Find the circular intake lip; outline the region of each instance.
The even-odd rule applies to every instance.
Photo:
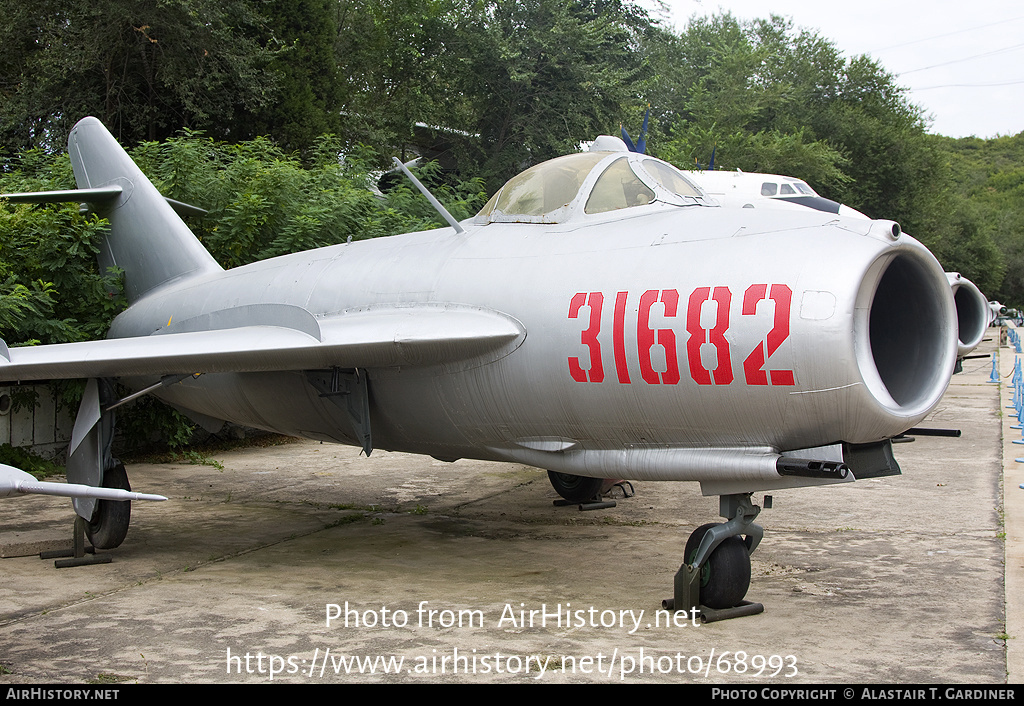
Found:
[[[957,274],[953,276],[946,274],[951,284],[956,310],[958,345],[957,356],[963,356],[968,354],[976,348],[981,342],[987,329],[989,318],[989,309],[987,300],[975,284],[969,280]]]
[[[858,290],[854,323],[857,361],[864,384],[878,403],[892,415],[900,419],[918,420],[928,413],[944,394],[955,364],[957,345],[956,313],[951,290],[945,275],[932,254],[915,240],[905,238],[877,256],[868,267]]]

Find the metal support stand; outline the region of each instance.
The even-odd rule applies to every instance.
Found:
[[[635,490],[630,481],[623,480],[613,485],[609,492],[610,494],[617,487],[623,494],[623,499],[630,498],[635,495]]]
[[[558,499],[553,501],[553,505],[557,507],[565,507],[577,504],[580,511],[586,511],[613,508],[617,505],[616,501],[612,499],[605,500],[603,495],[609,495],[614,488],[619,488],[623,494],[623,499],[630,498],[635,495],[635,491],[632,485],[629,481],[621,481],[616,483],[603,493],[599,493],[592,498],[583,502],[574,501],[563,499]]]
[[[553,505],[557,507],[566,507],[576,505],[580,511],[585,511],[612,508],[616,507],[616,502],[612,500],[605,501],[599,496],[596,497],[582,503],[564,499],[558,499],[553,501]]]
[[[599,498],[587,502],[579,504],[579,511],[585,511],[603,509],[612,508],[616,507],[616,501],[612,500],[603,500]]]
[[[95,548],[91,546],[86,547],[85,540],[85,521],[81,516],[76,516],[73,533],[73,550],[59,550],[40,552],[40,559],[57,559],[54,563],[55,568],[64,568],[87,565],[111,563],[112,559],[110,555],[95,556]],[[70,558],[57,558],[59,557],[72,557]]]

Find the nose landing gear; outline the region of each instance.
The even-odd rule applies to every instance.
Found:
[[[762,508],[752,503],[750,494],[720,496],[720,514],[730,520],[720,524],[714,523],[703,525],[691,534],[686,544],[684,562],[675,575],[673,597],[662,602],[666,610],[687,611],[694,616],[699,615],[704,623],[761,613],[764,609],[762,604],[744,601],[751,575],[750,556],[763,538],[763,528],[753,522]]]

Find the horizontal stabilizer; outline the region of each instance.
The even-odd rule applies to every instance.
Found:
[[[164,197],[165,200],[179,216],[186,216],[193,215],[200,216],[208,214],[206,210],[196,206],[172,199],[168,197]]]
[[[397,309],[367,310],[319,321],[320,337],[286,326],[257,325],[106,340],[8,349],[6,362],[0,357],[0,381],[15,381],[205,373],[254,372],[321,369],[334,367],[363,368],[442,364],[491,355],[493,360],[510,351],[526,336],[521,324],[507,316],[482,309],[450,309],[439,307],[410,307]]]
[[[13,203],[93,203],[107,201],[115,198],[121,194],[123,190],[118,184],[96,188],[35,192],[4,194],[0,194],[0,199],[6,199]]]
[[[96,188],[1,194],[0,199],[5,199],[13,203],[100,203],[114,199],[124,191],[118,184]],[[163,198],[180,216],[193,215],[205,215],[207,210],[166,197]]]
[[[165,496],[78,484],[47,482],[39,481],[29,474],[17,468],[0,464],[0,498],[13,496],[17,494],[37,494],[77,498],[92,498],[122,501],[127,500],[139,500],[162,501],[168,500]]]

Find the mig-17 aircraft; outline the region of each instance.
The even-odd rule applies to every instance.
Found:
[[[725,523],[700,527],[690,538],[684,556],[704,606],[726,608],[741,603],[749,586],[751,553],[762,537],[752,492],[838,483],[899,473],[888,441],[924,419],[946,390],[957,354],[957,322],[950,284],[933,254],[893,223],[811,210],[787,211],[719,208],[683,172],[653,157],[613,148],[568,155],[531,167],[505,184],[475,217],[445,228],[341,244],[223,270],[164,199],[98,120],[86,117],[70,132],[69,148],[78,190],[20,196],[25,201],[78,200],[109,221],[99,264],[122,270],[128,306],[114,321],[105,341],[0,349],[0,381],[89,379],[74,430],[68,465],[69,482],[128,490],[127,474],[110,452],[117,400],[111,380],[155,396],[212,429],[225,421],[311,439],[424,454],[448,461],[469,458],[521,463],[548,470],[555,489],[568,500],[587,500],[610,478],[699,482],[704,495],[718,495]],[[129,524],[124,503],[79,496],[74,501],[96,547],[117,546]]]
[[[871,220],[869,216],[854,208],[821,196],[806,182],[795,177],[776,174],[745,172],[741,170],[715,170],[713,150],[708,169],[699,169],[686,172],[687,177],[696,183],[704,193],[726,208],[765,209],[799,211],[810,209],[845,217]],[[957,273],[947,273],[957,310],[958,336],[958,360],[972,352],[980,343],[988,326],[995,317],[988,313],[989,303],[974,283]],[[649,115],[648,109],[639,138],[634,145],[624,127],[620,130],[622,149],[642,153],[646,151],[646,134]],[[618,142],[618,138],[606,137],[601,140]]]
[[[734,171],[716,170],[699,170],[686,173],[709,195],[716,199],[725,207],[783,209],[788,210],[808,208],[851,218],[870,219],[865,214],[851,207],[821,196],[803,180],[783,175],[745,172],[738,169]]]
[[[870,220],[868,216],[851,207],[820,196],[803,180],[783,175],[729,171],[687,171],[687,176],[698,184],[705,194],[716,199],[724,208],[754,208],[788,210],[810,209],[846,217]],[[958,273],[948,272],[947,277],[954,295],[957,313],[958,358],[962,358],[972,352],[980,343],[988,326],[992,320],[987,299],[973,282]]]

